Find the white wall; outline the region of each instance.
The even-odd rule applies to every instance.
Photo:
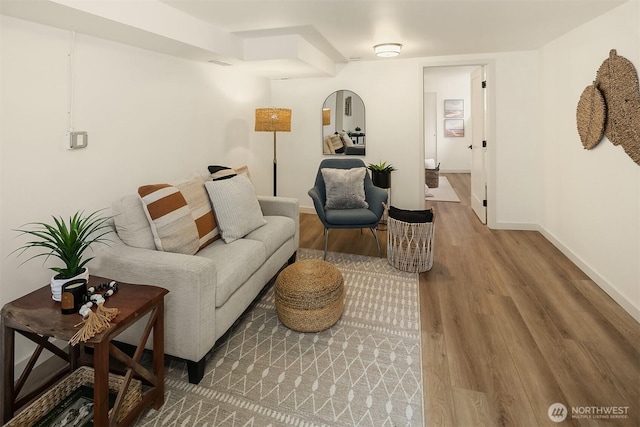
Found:
[[[640,2],[630,1],[547,45],[540,51],[542,103],[541,107],[543,128],[540,143],[544,156],[542,164],[543,179],[541,183],[544,193],[540,223],[545,235],[564,251],[604,289],[636,318],[640,320],[640,167],[631,160],[620,146],[613,146],[606,138],[592,150],[583,149],[576,128],[575,112],[581,92],[595,80],[597,70],[613,49],[633,63],[636,70],[640,69]]]
[[[301,205],[313,212],[313,205],[306,192],[312,187],[319,162],[324,158],[321,149],[321,108],[326,97],[335,90],[348,89],[360,95],[366,107],[367,151],[364,163],[384,161],[394,164],[398,170],[392,174],[392,204],[409,209],[422,208],[424,203],[423,168],[423,67],[479,64],[487,60],[491,61],[493,86],[488,89],[492,112],[489,147],[492,171],[490,176],[489,215],[492,227],[534,227],[538,215],[533,207],[539,198],[538,184],[530,178],[537,167],[538,122],[536,117],[537,105],[537,73],[535,52],[516,52],[511,53],[451,57],[362,61],[349,63],[333,78],[272,81],[272,92],[274,105],[293,109],[292,132],[279,137],[280,194],[298,198]]]
[[[121,195],[136,192],[138,185],[183,179],[205,172],[208,164],[248,164],[260,194],[271,194],[271,162],[262,162],[263,158],[271,158],[271,134],[253,132],[254,108],[270,104],[270,87],[267,80],[244,75],[233,69],[184,60],[83,35],[77,34],[75,50],[75,129],[89,132],[89,145],[86,149],[71,151],[63,150],[62,139],[66,129],[69,86],[68,54],[71,38],[70,32],[3,16],[1,20],[1,145],[0,230],[1,236],[0,305],[48,283],[52,273],[36,260],[18,267],[26,259],[8,255],[22,242],[12,230],[30,221],[48,221],[51,215],[67,216],[80,209],[89,211],[110,206],[112,200]]]
[[[436,116],[437,131],[436,135],[437,141],[437,160],[440,164],[440,172],[471,172],[471,151],[468,147],[472,142],[472,132],[470,116],[471,109],[470,98],[470,74],[476,67],[461,66],[459,67],[435,67],[425,68],[424,75],[424,92],[437,92]],[[462,99],[464,103],[464,137],[446,137],[444,133],[444,103],[445,99]]]

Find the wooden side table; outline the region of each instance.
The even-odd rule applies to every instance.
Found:
[[[94,367],[94,426],[130,425],[147,406],[152,405],[158,410],[164,402],[164,297],[169,291],[160,287],[119,283],[119,290],[106,301],[106,307],[119,308],[120,312],[111,323],[110,328],[82,344],[93,349],[93,358],[88,363]],[[9,422],[16,411],[68,373],[78,368],[83,362],[80,357],[80,345],[69,347],[68,353],[55,346],[49,338],[67,341],[80,329],[74,326],[82,320],[78,314],[61,315],[60,303],[52,300],[49,285],[4,305],[1,313],[2,331],[0,349],[3,359],[2,372],[3,376],[1,410],[3,423]],[[65,361],[65,367],[56,373],[36,390],[27,393],[23,388],[32,371],[39,356],[45,348]],[[132,358],[112,344],[112,340],[147,313],[151,314]],[[15,357],[14,350],[16,331],[38,345],[20,378],[15,382],[14,371]],[[126,368],[122,387],[116,399],[112,414],[109,418],[108,383],[110,356],[123,364]],[[118,424],[116,420],[128,386],[134,375],[142,380],[144,385],[141,402]],[[139,363],[147,340],[152,332],[153,342],[152,372]],[[89,287],[110,281],[105,278],[90,276]]]

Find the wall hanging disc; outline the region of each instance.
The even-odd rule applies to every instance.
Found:
[[[577,127],[580,138],[585,149],[592,149],[600,142],[603,136],[606,118],[606,106],[603,95],[598,88],[595,81],[593,84],[585,88],[580,97],[577,107],[576,115]]]
[[[638,88],[638,78],[633,64],[625,58],[617,55],[616,50],[612,49],[608,58],[603,62],[598,71],[596,80],[599,88],[602,92],[607,106],[607,118],[605,128],[605,135],[615,145],[623,144],[633,146],[640,144],[640,128],[633,128],[638,125],[638,114],[640,114],[640,92]]]

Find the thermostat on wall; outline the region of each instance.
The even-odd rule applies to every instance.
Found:
[[[65,134],[65,147],[70,150],[82,148],[86,148],[88,144],[88,133],[85,131],[70,131]]]

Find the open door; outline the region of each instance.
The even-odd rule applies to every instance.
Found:
[[[478,217],[483,224],[487,224],[486,197],[486,168],[485,159],[486,149],[485,126],[485,104],[484,71],[484,67],[480,66],[471,73],[471,114],[472,136],[471,189],[471,206]]]

